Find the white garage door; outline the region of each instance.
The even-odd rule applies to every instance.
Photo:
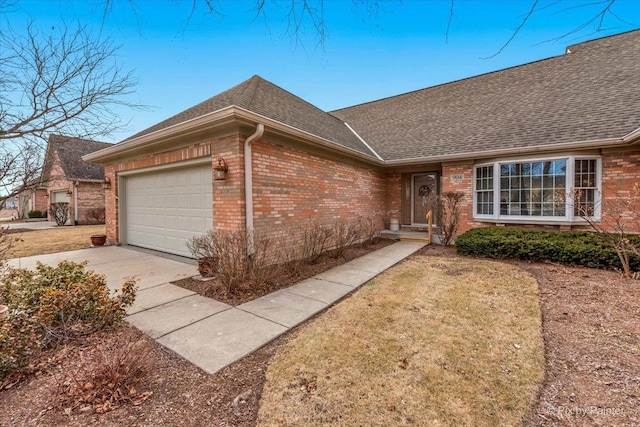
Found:
[[[211,165],[167,170],[145,174],[127,176],[126,181],[126,200],[125,207],[126,239],[128,244],[191,257],[185,242],[195,235],[202,234],[213,227],[212,208],[212,170]]]

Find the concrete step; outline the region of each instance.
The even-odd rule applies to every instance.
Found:
[[[405,236],[401,236],[399,240],[402,241],[417,242],[430,244],[431,243],[427,237],[421,237]]]

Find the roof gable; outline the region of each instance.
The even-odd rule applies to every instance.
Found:
[[[343,146],[360,152],[369,156],[374,156],[370,150],[342,121],[283,89],[256,75],[247,80],[174,116],[136,134],[126,139],[128,141],[187,121],[230,106],[236,106],[285,124]]]
[[[108,143],[54,134],[49,136],[45,166],[51,163],[55,151],[57,153],[60,165],[65,174],[66,179],[73,180],[104,180],[104,166],[100,164],[86,162],[82,160],[82,156],[111,146],[113,145]]]

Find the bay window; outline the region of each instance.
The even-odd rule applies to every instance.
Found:
[[[596,157],[579,157],[569,156],[555,158],[506,161],[500,161],[478,165],[474,169],[474,217],[481,219],[508,220],[523,220],[549,222],[573,221],[583,215],[598,216],[601,160]]]

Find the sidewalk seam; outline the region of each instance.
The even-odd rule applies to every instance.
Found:
[[[222,313],[223,313],[234,308],[236,308],[232,306],[230,306],[218,312],[217,312],[204,317],[188,324],[172,330],[164,334],[157,337],[153,338],[154,340],[158,340],[170,334],[183,329],[187,327],[195,324]]]

